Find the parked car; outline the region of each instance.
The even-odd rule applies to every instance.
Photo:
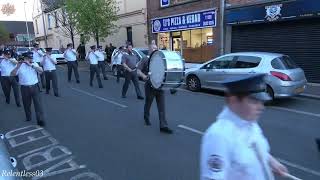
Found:
[[[16,50],[17,55],[20,56],[24,53],[30,51],[30,48],[28,47],[17,47]]]
[[[233,53],[224,55],[209,61],[198,67],[187,69],[185,79],[187,88],[192,91],[198,91],[202,88],[206,88],[220,90],[224,90],[224,88],[220,83],[234,76],[240,76],[244,74],[259,73],[263,73],[267,74],[266,79],[267,87],[266,92],[273,98],[281,98],[294,96],[304,92],[307,81],[303,70],[297,66],[289,56],[281,54],[260,52],[243,52],[239,53]]]
[[[133,48],[133,53],[138,57],[138,61],[141,61],[144,57],[148,56],[148,52],[149,52],[148,48]],[[115,49],[112,54],[111,59],[111,69],[114,76],[115,76],[117,72],[116,68],[116,64],[114,63],[114,59],[116,54],[118,51],[118,49]],[[121,72],[121,75],[123,75],[123,72]]]
[[[52,49],[52,57],[53,55],[56,59],[58,64],[67,63],[67,61],[64,57],[63,53],[58,49]]]

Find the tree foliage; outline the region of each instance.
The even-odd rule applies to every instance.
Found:
[[[0,44],[4,44],[8,42],[9,40],[9,32],[7,31],[2,23],[0,23]]]
[[[69,16],[75,19],[75,25],[78,31],[86,36],[93,37],[96,41],[99,46],[99,41],[116,32],[118,28],[116,24],[115,24],[118,19],[117,13],[118,9],[117,4],[115,0],[66,0],[65,6]]]

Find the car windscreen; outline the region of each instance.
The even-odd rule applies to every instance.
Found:
[[[57,50],[52,50],[52,54],[62,54]]]
[[[149,55],[149,50],[145,49],[147,50],[141,50],[142,53],[147,56]]]
[[[30,50],[27,48],[17,48],[17,51],[21,52],[25,52]]]
[[[285,70],[289,69],[293,69],[298,68],[298,67],[294,61],[288,56],[283,56],[276,58],[272,60],[271,64],[274,69]]]

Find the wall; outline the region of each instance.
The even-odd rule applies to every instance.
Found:
[[[127,34],[126,27],[132,27],[133,37],[133,42],[135,46],[146,47],[148,43],[147,29],[146,20],[147,22],[146,11],[146,0],[117,0],[119,7],[119,19],[116,23],[119,27],[118,31],[114,34],[104,39],[106,40],[99,43],[104,47],[107,44],[113,43],[112,44],[117,47],[124,45],[127,39]],[[59,48],[61,44],[66,48],[66,44],[71,42],[71,39],[63,36],[55,27],[55,21],[53,17],[51,21],[52,25],[51,24],[52,29],[48,31],[48,17],[49,16],[45,15],[45,22],[46,30],[48,37],[48,46],[55,48]],[[39,34],[35,33],[36,37],[42,37],[40,44],[43,47],[45,47],[43,26],[42,17],[39,13],[34,17],[34,28],[36,33],[36,29],[35,20],[37,19]],[[88,50],[91,45],[95,45],[96,43],[94,39],[90,39],[86,44],[86,47]],[[78,35],[75,39],[75,48],[79,45],[80,41],[80,37]]]

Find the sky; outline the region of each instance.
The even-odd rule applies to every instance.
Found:
[[[37,7],[38,0],[0,0],[0,21],[26,21],[27,18],[27,21],[32,21],[32,17],[35,12],[34,13],[34,8],[36,11]],[[14,5],[15,11],[14,13],[8,16],[5,14],[4,14],[2,10],[4,5],[8,3]],[[26,2],[26,15],[25,17],[24,6],[24,2]],[[35,2],[35,7],[34,5]]]

